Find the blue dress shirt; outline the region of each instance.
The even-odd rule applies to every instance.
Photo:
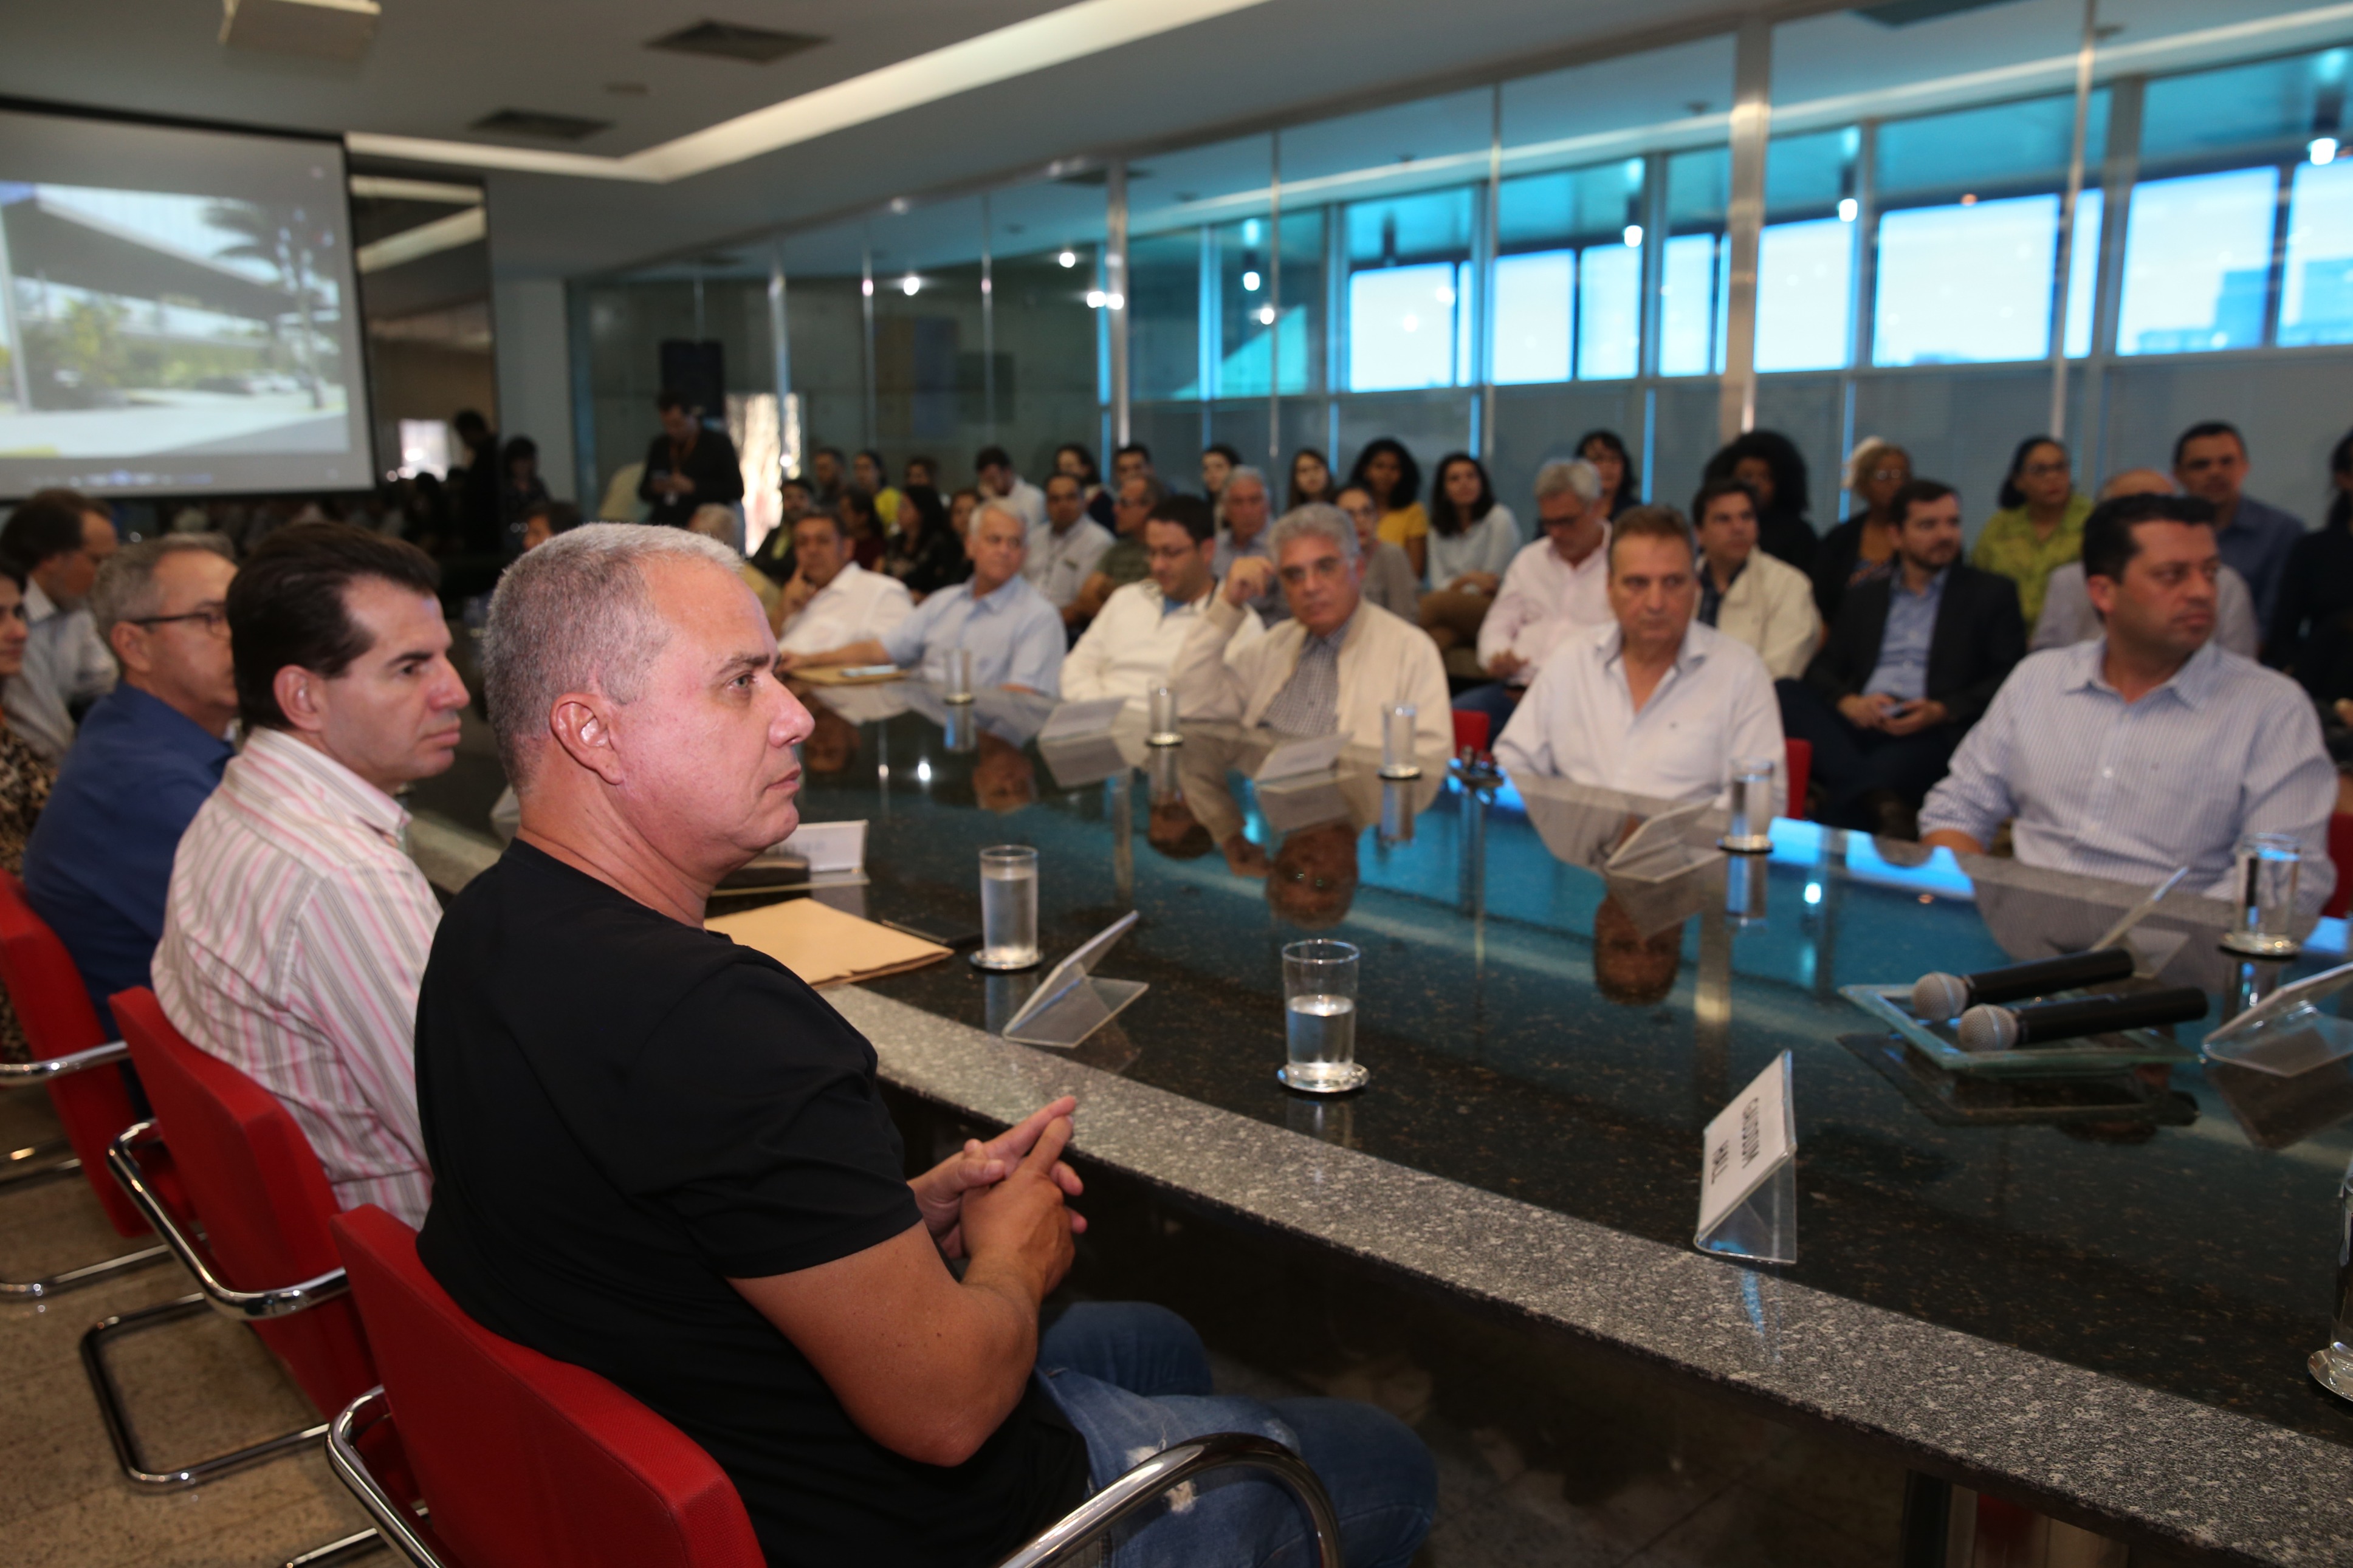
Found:
[[[1942,596],[1951,568],[1938,570],[1925,591],[1916,595],[1907,589],[1900,571],[1890,582],[1889,605],[1878,661],[1863,687],[1865,693],[1884,693],[1909,701],[1925,698],[1927,667]]]
[[[165,898],[177,846],[191,819],[218,784],[234,748],[156,697],[126,684],[119,686],[89,710],[24,852],[24,888],[32,909],[60,936],[90,989],[102,1025],[113,1031],[106,999],[120,990],[150,984],[150,963],[164,925]]]
[[[975,598],[970,581],[930,595],[902,623],[879,639],[893,664],[920,669],[930,679],[944,678],[945,653],[960,647],[973,650],[975,688],[1022,686],[1048,696],[1058,696],[1060,673],[1068,643],[1060,615],[1035,587],[1017,574],[984,596]]]
[[[2267,632],[2282,590],[2290,552],[2307,532],[2303,521],[2295,515],[2242,494],[2230,524],[2217,533],[2217,551],[2222,561],[2245,579],[2254,598],[2258,629]]]

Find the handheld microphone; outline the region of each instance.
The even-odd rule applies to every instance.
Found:
[[[2179,986],[2140,993],[2110,994],[2010,1007],[1979,1004],[1963,1013],[1956,1032],[1960,1047],[1974,1053],[2000,1051],[2098,1034],[2202,1019],[2208,1010],[2207,994],[2197,987]]]
[[[2127,948],[2117,946],[2019,963],[1959,976],[1940,972],[1925,974],[1915,984],[1911,996],[1914,1016],[1926,1022],[1941,1022],[1953,1018],[1973,1005],[2000,1003],[2131,977],[2136,959]]]

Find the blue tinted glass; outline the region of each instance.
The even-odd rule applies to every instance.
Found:
[[[1349,279],[1348,390],[1359,392],[1446,386],[1457,383],[1456,264],[1440,263],[1356,271]]]
[[[2256,168],[2138,184],[2131,195],[2116,347],[2118,354],[2168,353],[2258,346],[2263,341],[2278,174],[2274,168]]]
[[[1574,252],[1556,250],[1500,257],[1495,266],[1493,380],[1505,384],[1567,381],[1570,377],[1571,313],[1576,274]]]
[[[1882,123],[1877,132],[1876,191],[1882,204],[1950,194],[1995,192],[2040,184],[2063,187],[2070,163],[2073,129],[2073,100],[2069,94]],[[2105,156],[2109,92],[2096,89],[2088,110],[2086,164],[2095,171]]]
[[[1730,162],[1728,149],[1715,148],[1673,154],[1668,161],[1668,221],[1671,228],[1722,224],[1729,202]]]
[[[1466,187],[1356,204],[1345,209],[1347,258],[1351,266],[1386,266],[1399,262],[1466,258],[1470,254],[1473,232],[1473,193]]]
[[[2070,261],[2070,283],[2064,339],[2064,354],[2070,358],[2084,358],[2090,352],[2105,207],[2104,194],[2095,187],[2086,187],[2079,195]]]
[[[1664,251],[1659,370],[1664,375],[1699,375],[1710,374],[1715,364],[1715,314],[1717,259],[1723,241],[1714,234],[1681,235],[1668,239]]]
[[[1222,397],[1265,395],[1270,390],[1271,358],[1268,344],[1261,340],[1272,330],[1271,225],[1268,218],[1251,217],[1212,228],[1219,342],[1218,374],[1213,395]]]
[[[1846,363],[1854,248],[1852,224],[1833,218],[1767,226],[1762,232],[1758,271],[1755,367],[1759,373],[1834,368]]]
[[[2328,69],[2325,56],[2306,56],[2150,80],[2146,89],[2141,158],[2144,166],[2284,143],[2299,146],[2311,136],[2320,75]]]
[[[1768,145],[1766,175],[1767,214],[1775,216],[1831,211],[1841,198],[1852,195],[1852,162],[1859,145],[1859,133],[1851,128],[1825,132],[1774,139]]]
[[[1579,297],[1577,370],[1579,379],[1619,379],[1636,374],[1639,351],[1641,254],[1640,247],[1621,242],[1586,248],[1581,257],[1582,286]]]
[[[1200,397],[1200,231],[1187,229],[1130,240],[1128,261],[1128,309],[1134,395],[1139,398]]]
[[[1643,164],[1636,158],[1594,167],[1504,180],[1498,189],[1498,247],[1504,252],[1553,246],[1564,240],[1614,235],[1641,221]]]
[[[2048,195],[1898,210],[1880,219],[1873,362],[1882,365],[2031,360],[2047,355],[2060,198]]]
[[[2353,342],[2353,159],[2341,158],[2326,166],[2302,165],[2295,170],[2292,188],[2279,342],[2293,345]]]

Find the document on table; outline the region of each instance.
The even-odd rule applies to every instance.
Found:
[[[796,900],[706,920],[706,928],[776,959],[813,987],[854,982],[919,968],[951,955],[948,948],[836,910],[811,898]]]

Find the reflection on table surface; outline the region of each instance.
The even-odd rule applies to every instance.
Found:
[[[1271,738],[1218,726],[1187,726],[1181,746],[1148,747],[1140,710],[1071,730],[1047,701],[993,692],[955,708],[915,682],[811,693],[817,729],[804,747],[804,820],[868,819],[868,886],[827,896],[926,930],[976,929],[978,849],[1014,841],[1039,850],[1041,938],[1049,964],[1132,908],[1141,921],[1097,970],[1152,989],[1075,1054],[1143,1082],[1665,1244],[1688,1246],[1696,1216],[1701,1128],[1781,1050],[1796,1054],[1801,1283],[2351,1443],[2353,1415],[2306,1383],[2304,1358],[2326,1341],[2337,1233],[2336,1187],[2353,1148],[2353,1068],[2343,1061],[2290,1079],[2217,1063],[1999,1081],[1940,1073],[1837,994],[1840,984],[1967,972],[2086,946],[2148,890],[1779,821],[1769,857],[1728,858],[1714,849],[1719,817],[1548,781],[1471,781],[1432,758],[1414,781],[1380,779],[1376,752],[1351,751],[1321,774],[1257,782]],[[1374,1071],[1368,1089],[1335,1102],[1289,1094],[1272,1076],[1285,1058],[1279,949],[1312,931],[1363,948],[1357,1054]],[[2147,983],[2204,986],[2217,1007],[2176,1037],[2191,1048],[2232,1001],[2339,961],[2343,928],[2327,921],[2295,964],[2247,970],[2219,952],[2221,904],[2177,891],[2136,932]],[[876,990],[982,1028],[1001,1027],[1037,976],[982,976],[960,961],[874,983]]]

